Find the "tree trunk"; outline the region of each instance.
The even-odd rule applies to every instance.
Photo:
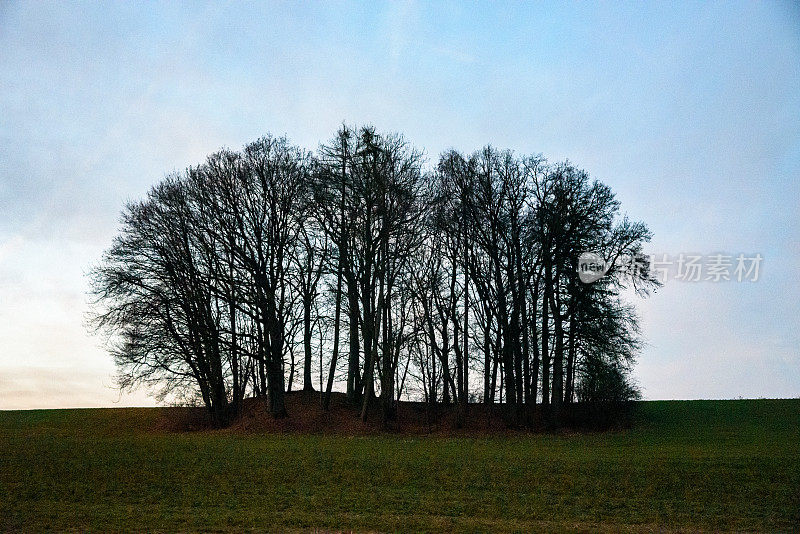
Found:
[[[303,308],[304,306],[303,330],[304,352],[303,387],[303,391],[310,392],[314,391],[311,366],[312,360],[312,336],[311,313],[313,302],[310,294],[304,297]]]
[[[576,355],[576,338],[579,320],[577,316],[577,312],[574,312],[570,320],[568,338],[568,354],[566,376],[564,401],[568,404],[573,403],[574,381],[574,371]]]
[[[553,424],[557,427],[560,423],[560,412],[563,399],[563,361],[564,352],[563,348],[564,342],[564,335],[562,317],[558,300],[553,294],[551,302],[555,324],[555,345],[553,367],[552,409],[553,417]]]
[[[362,378],[360,368],[359,316],[360,314],[356,280],[354,274],[348,270],[346,278],[347,283],[348,303],[348,323],[349,345],[347,387],[347,398],[352,403],[358,403],[361,399],[362,387]]]
[[[327,383],[322,403],[323,409],[327,411],[329,408],[339,351],[341,312],[341,299],[342,293],[343,271],[342,265],[343,261],[343,247],[339,246],[339,256],[337,268],[337,285],[335,297],[334,330],[333,350],[331,360]],[[348,375],[348,397],[351,397],[351,383]]]
[[[539,276],[537,275],[533,290],[531,311],[530,326],[533,334],[532,338],[533,342],[534,358],[532,367],[531,386],[532,393],[530,400],[532,405],[535,405],[537,401],[539,375],[540,357],[539,340],[536,334],[537,315],[537,311],[539,291]]]
[[[542,297],[542,326],[541,330],[542,340],[542,405],[550,406],[550,362],[549,339],[550,335],[549,322],[549,305],[552,289],[551,269],[549,261],[545,259],[545,282],[544,293]]]

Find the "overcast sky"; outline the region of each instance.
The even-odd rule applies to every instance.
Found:
[[[651,299],[638,301],[646,343],[635,373],[647,399],[800,397],[800,10],[794,2],[703,3],[601,4],[354,4],[235,4],[19,2],[0,1],[0,409],[154,404],[145,392],[121,395],[114,389],[113,362],[83,324],[88,301],[86,273],[113,239],[123,202],[140,198],[167,173],[198,163],[220,147],[237,148],[270,131],[311,149],[330,137],[342,121],[401,132],[433,160],[448,147],[470,152],[488,143],[520,153],[541,153],[553,162],[567,158],[613,188],[627,214],[648,224],[655,236],[647,251],[656,254],[762,254],[758,281],[683,282],[670,279]]]

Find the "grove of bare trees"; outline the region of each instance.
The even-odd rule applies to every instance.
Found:
[[[91,276],[96,303],[94,324],[107,335],[122,387],[153,386],[164,398],[203,402],[216,426],[226,426],[238,415],[247,396],[266,397],[274,417],[288,417],[284,394],[294,388],[320,391],[320,409],[328,409],[333,388],[343,390],[364,421],[375,410],[385,423],[393,420],[402,398],[455,406],[460,419],[475,402],[498,404],[508,425],[522,425],[533,406],[546,410],[550,424],[558,427],[566,404],[629,400],[637,395],[628,373],[640,343],[635,310],[621,298],[626,290],[645,295],[658,284],[646,268],[622,269],[624,258],[638,258],[651,235],[645,224],[623,217],[612,190],[569,163],[549,163],[540,156],[520,156],[488,146],[470,155],[448,150],[432,168],[402,136],[344,126],[314,153],[292,146],[286,139],[267,136],[238,151],[221,150],[196,167],[165,178],[141,201],[126,205],[119,234]],[[587,284],[579,278],[578,259],[587,250],[602,256],[610,268],[599,280]]]

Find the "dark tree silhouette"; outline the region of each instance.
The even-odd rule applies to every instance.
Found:
[[[345,126],[313,156],[280,138],[265,137],[238,151],[222,150],[184,173],[168,176],[141,202],[128,204],[123,214],[121,232],[91,276],[97,303],[95,325],[107,333],[123,387],[153,384],[164,398],[201,399],[216,425],[225,426],[238,414],[246,395],[266,397],[274,417],[287,416],[284,394],[301,374],[304,392],[314,391],[314,365],[318,369],[322,409],[328,409],[337,378],[343,383],[348,399],[366,421],[372,405],[380,406],[381,421],[388,425],[394,420],[399,399],[417,394],[430,405],[455,404],[457,426],[464,423],[471,402],[502,403],[507,425],[529,424],[535,410],[553,427],[563,424],[565,406],[578,402],[607,406],[637,397],[629,375],[640,342],[635,312],[620,296],[629,287],[643,296],[658,285],[642,263],[634,270],[622,268],[624,258],[639,259],[650,234],[646,226],[622,216],[612,190],[568,162],[549,165],[541,156],[520,157],[488,146],[468,156],[453,150],[443,153],[434,167],[426,171],[421,154],[401,136]],[[579,278],[578,257],[588,251],[601,255],[610,267],[607,274],[592,284]]]

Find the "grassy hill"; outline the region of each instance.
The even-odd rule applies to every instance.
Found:
[[[800,524],[800,400],[641,402],[633,429],[616,432],[494,435],[337,435],[259,432],[237,430],[178,432],[163,423],[189,416],[188,409],[167,408],[0,411],[0,526],[1,530],[188,531],[296,530],[419,531],[526,531],[795,530]]]

